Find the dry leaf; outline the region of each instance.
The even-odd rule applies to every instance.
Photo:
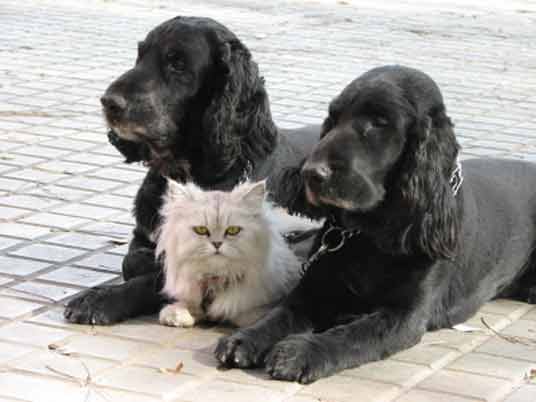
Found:
[[[525,379],[529,381],[536,381],[536,369],[532,368],[534,369],[530,369],[528,373],[525,375]]]
[[[64,345],[50,344],[48,346],[48,350],[53,351],[62,355],[66,356],[70,356],[75,354],[73,350],[70,349],[66,346]]]
[[[161,373],[168,374],[179,374],[181,371],[183,367],[183,363],[181,362],[179,362],[175,368],[159,368],[159,370]]]

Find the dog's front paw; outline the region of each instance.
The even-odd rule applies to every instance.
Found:
[[[313,382],[332,373],[335,369],[330,362],[329,355],[325,353],[323,345],[320,344],[313,334],[291,335],[275,345],[265,359],[266,372],[273,378],[278,380],[295,381],[305,384]]]
[[[237,332],[229,336],[224,337],[220,339],[216,347],[215,352],[216,357],[223,367],[235,367],[244,368],[259,367],[262,363],[265,355],[268,348],[261,343],[257,337],[257,339],[249,334],[245,331],[237,331]]]
[[[160,312],[159,316],[159,320],[161,324],[169,326],[182,327],[192,327],[195,323],[195,319],[190,312],[185,306],[177,304],[169,304],[163,308]]]
[[[120,295],[117,288],[113,286],[104,286],[102,287],[92,288],[73,299],[68,303],[64,311],[64,318],[71,323],[95,325],[108,325],[127,319],[121,306]]]

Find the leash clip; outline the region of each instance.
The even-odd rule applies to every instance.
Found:
[[[301,270],[303,276],[312,264],[325,254],[336,251],[342,248],[348,239],[360,233],[360,230],[356,229],[351,230],[340,228],[342,227],[331,225],[323,234],[320,242],[320,246],[317,251],[312,254],[302,265]]]

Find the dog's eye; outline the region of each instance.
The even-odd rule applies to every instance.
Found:
[[[195,233],[201,236],[208,236],[211,234],[206,226],[195,226],[192,228]]]
[[[372,124],[377,127],[385,127],[389,125],[389,120],[386,118],[382,116],[374,116],[372,120]]]
[[[184,70],[185,64],[184,62],[177,53],[173,52],[169,52],[166,56],[167,61],[170,69],[175,72],[180,72]]]

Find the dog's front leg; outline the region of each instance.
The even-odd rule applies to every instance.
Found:
[[[322,333],[315,334],[309,333],[289,336],[275,345],[266,358],[266,371],[274,378],[280,380],[296,381],[306,384],[346,368],[355,367],[371,361],[379,360],[418,343],[425,330],[419,319],[410,317],[399,312],[380,311],[363,316],[347,324],[334,327]]]
[[[262,366],[266,355],[277,342],[291,334],[304,332],[312,329],[312,324],[305,313],[299,300],[303,300],[300,294],[300,285],[289,296],[286,301],[269,312],[254,325],[239,330],[233,334],[220,339],[215,350],[215,355],[223,367],[236,367],[245,368]]]

